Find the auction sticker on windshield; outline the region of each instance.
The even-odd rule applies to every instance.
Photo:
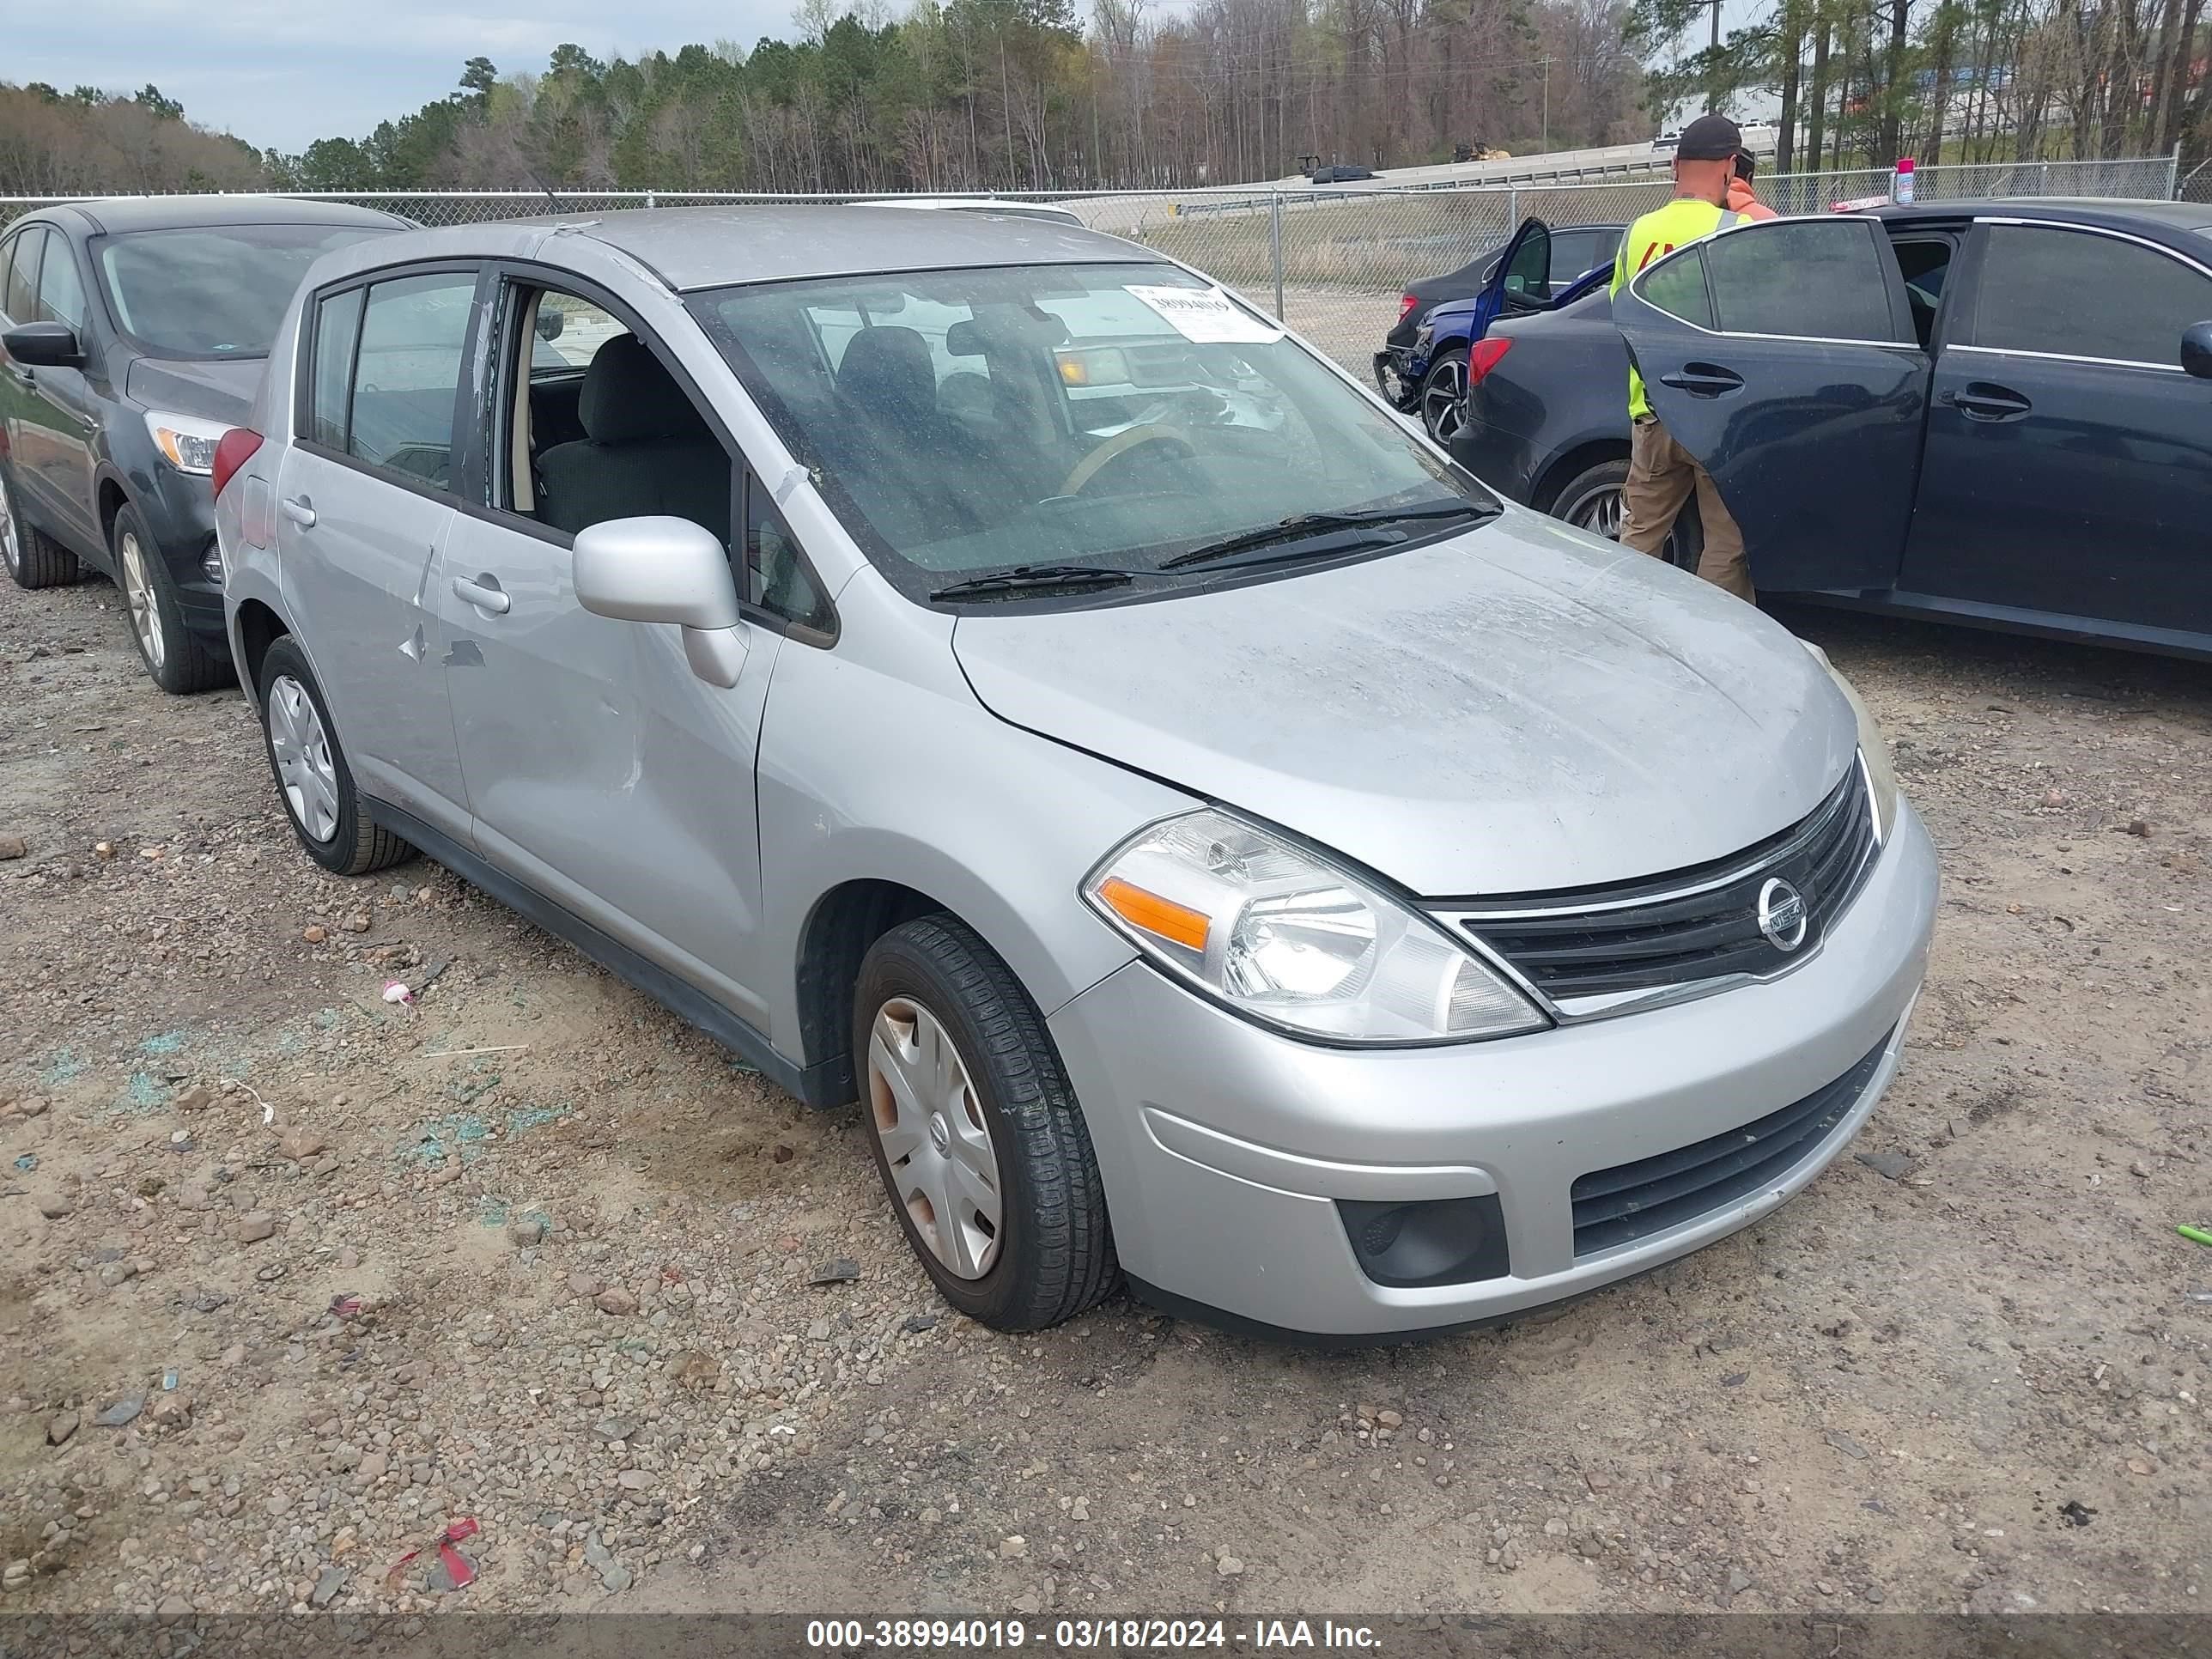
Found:
[[[1203,290],[1181,287],[1129,284],[1126,290],[1170,323],[1185,338],[1195,343],[1270,343],[1280,338],[1283,333],[1240,307],[1218,287]]]

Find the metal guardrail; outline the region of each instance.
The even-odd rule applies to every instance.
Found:
[[[1347,368],[1364,376],[1408,281],[1461,268],[1498,247],[1522,218],[1534,215],[1553,225],[1624,223],[1669,199],[1670,177],[1657,165],[1638,178],[1603,183],[1568,177],[1505,184],[1437,181],[1395,187],[1387,179],[1346,185],[1009,194],[1004,199],[1060,203],[1095,228],[1140,243],[1207,272],[1285,320]],[[432,226],[573,213],[592,215],[659,206],[855,202],[884,198],[645,191],[296,193],[378,206]],[[1918,169],[1917,195],[1922,201],[2046,195],[2170,199],[2179,183],[2174,155],[2126,160],[1942,166]],[[1839,202],[1887,195],[1892,176],[1885,168],[1760,177],[1759,196],[1782,212],[1822,212]],[[0,198],[0,225],[27,210],[70,198]],[[2200,170],[2190,182],[2212,200],[2212,171]]]

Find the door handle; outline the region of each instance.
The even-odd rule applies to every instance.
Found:
[[[1720,366],[1699,362],[1684,364],[1682,370],[1660,377],[1660,385],[1685,392],[1692,396],[1707,398],[1717,397],[1741,389],[1744,384],[1742,378],[1733,371]]]
[[[450,589],[456,597],[488,612],[503,615],[509,611],[512,599],[501,590],[495,579],[486,572],[473,579],[457,577],[453,580]]]
[[[301,527],[313,527],[316,522],[316,515],[307,497],[283,498],[280,504],[285,516]]]
[[[1971,382],[1960,391],[1944,392],[1938,401],[1958,409],[1969,418],[1989,422],[2016,419],[2032,411],[2032,401],[2012,390],[1990,383]]]

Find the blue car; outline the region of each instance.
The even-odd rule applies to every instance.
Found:
[[[1612,250],[1605,247],[1603,263],[1565,278],[1554,267],[1554,239],[1545,222],[1531,217],[1520,224],[1484,288],[1472,298],[1445,301],[1431,309],[1414,331],[1411,344],[1389,344],[1373,359],[1377,385],[1385,398],[1403,413],[1418,413],[1432,438],[1446,446],[1460,428],[1468,389],[1496,360],[1478,349],[1498,317],[1558,310],[1610,278]],[[1585,240],[1576,246],[1593,253],[1601,246]],[[1614,245],[1621,230],[1606,227]]]

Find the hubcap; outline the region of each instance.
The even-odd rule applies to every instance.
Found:
[[[304,832],[317,842],[328,842],[337,831],[338,797],[334,761],[325,731],[313,702],[300,682],[288,675],[279,675],[270,685],[267,712],[270,742],[280,784],[289,811]]]
[[[1594,493],[1577,507],[1569,518],[1569,521],[1577,527],[1609,539],[1618,540],[1621,531],[1624,508],[1623,493],[1618,489],[1604,489]]]
[[[894,998],[882,1005],[872,1024],[867,1062],[871,1117],[896,1194],[931,1253],[947,1271],[965,1280],[982,1278],[997,1261],[1001,1240],[1002,1204],[998,1166],[989,1129],[966,1066],[951,1035],[927,1009],[908,998]]]
[[[165,650],[157,601],[148,572],[138,537],[127,532],[121,538],[119,549],[125,596],[134,633],[150,665],[157,671],[163,665]]]
[[[1465,365],[1457,356],[1449,356],[1434,367],[1425,381],[1422,396],[1423,416],[1431,436],[1441,444],[1447,444],[1462,425],[1465,386]]]

